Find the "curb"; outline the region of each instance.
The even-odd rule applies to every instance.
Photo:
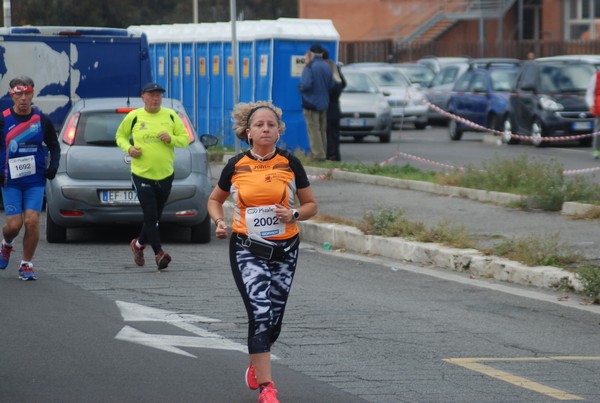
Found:
[[[299,222],[301,238],[309,242],[318,244],[329,243],[332,249],[346,249],[360,254],[377,255],[406,262],[428,265],[459,272],[469,272],[473,277],[486,278],[512,283],[556,290],[558,288],[566,285],[577,292],[582,292],[584,287],[574,274],[559,268],[548,266],[542,266],[530,267],[514,261],[492,256],[485,256],[475,249],[463,249],[451,248],[433,243],[423,243],[404,240],[400,238],[391,238],[364,234],[358,229],[353,227],[327,223],[317,223],[310,220]]]

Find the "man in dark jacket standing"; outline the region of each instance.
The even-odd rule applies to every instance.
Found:
[[[323,60],[323,49],[319,44],[314,44],[307,53],[299,87],[302,99],[303,112],[307,127],[311,151],[309,156],[316,161],[325,161],[326,157],[327,137],[327,112],[329,104],[329,92],[334,84],[332,71],[328,64]]]

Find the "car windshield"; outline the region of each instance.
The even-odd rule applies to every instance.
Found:
[[[433,71],[427,67],[417,66],[398,66],[399,69],[408,77],[411,82],[416,83],[421,83],[426,84],[430,83],[433,79],[435,75]]]
[[[378,89],[376,85],[370,77],[366,73],[361,73],[343,72],[347,84],[343,91],[347,93],[377,93]]]
[[[370,71],[370,75],[378,86],[387,87],[391,86],[396,87],[406,87],[410,86],[410,82],[408,80],[400,71],[392,70],[374,70]]]
[[[116,146],[115,135],[118,127],[126,115],[125,113],[117,113],[114,111],[102,111],[104,112],[83,113],[80,118],[77,127],[76,144],[81,145],[95,145]]]
[[[517,70],[494,70],[490,72],[491,84],[493,91],[504,92],[510,91],[513,85],[517,75]]]
[[[569,63],[567,64],[560,64],[542,65],[540,73],[540,84],[543,92],[578,92],[585,91],[595,70],[591,64],[585,63]]]

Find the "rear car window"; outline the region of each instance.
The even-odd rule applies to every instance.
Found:
[[[117,129],[126,115],[125,113],[117,113],[113,111],[104,112],[82,113],[79,119],[74,145],[107,146],[116,146],[115,136]]]

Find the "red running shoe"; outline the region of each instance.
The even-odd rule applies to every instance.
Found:
[[[261,387],[261,391],[258,398],[258,402],[261,403],[279,403],[279,401],[276,396],[277,396],[278,392],[274,387],[274,383],[271,381],[268,385],[264,386]]]
[[[170,255],[161,250],[155,256],[155,260],[159,271],[165,269],[171,261],[171,259]]]
[[[144,250],[145,246],[138,247],[136,244],[137,242],[137,238],[135,238],[130,242],[130,246],[132,251],[134,255],[134,262],[139,266],[144,266],[145,262],[144,255]]]
[[[252,364],[251,362],[246,371],[245,378],[246,384],[249,388],[253,390],[257,390],[259,387],[259,385],[257,381],[255,372]]]

